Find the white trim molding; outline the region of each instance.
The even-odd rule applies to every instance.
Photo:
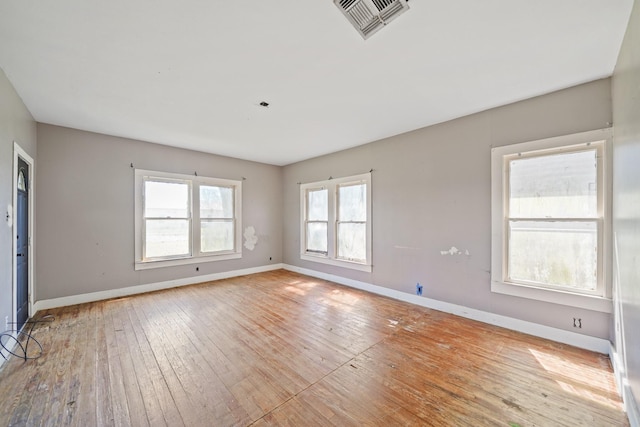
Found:
[[[638,407],[632,390],[628,383],[625,381],[622,395],[626,412],[630,423],[630,427],[640,427],[640,411]]]
[[[612,312],[611,285],[611,164],[612,128],[597,130],[491,148],[491,204],[492,208],[491,243],[491,288],[493,292],[608,313]],[[561,220],[594,224],[597,233],[597,277],[595,289],[580,289],[546,283],[538,283],[520,278],[512,279],[508,264],[511,221],[535,222],[546,221],[546,225]],[[596,163],[597,213],[593,212],[583,218],[544,217],[532,218],[521,218],[517,215],[512,215],[509,205],[510,162],[523,158],[530,158],[580,152],[586,151],[595,151]]]
[[[371,284],[313,270],[285,264],[284,268],[290,271],[330,281],[354,288],[389,297],[398,300],[493,325],[539,337],[608,355],[610,348],[610,342],[605,339],[584,335],[573,332],[534,323],[466,307],[406,293],[384,287]]]
[[[134,295],[149,292],[241,276],[282,269],[333,282],[343,285],[443,312],[547,339],[604,354],[613,355],[613,350],[610,341],[577,333],[487,312],[402,292],[392,289],[313,270],[282,263],[270,265],[210,274],[128,287],[37,301],[34,306],[35,311]],[[614,369],[619,365],[614,363]]]
[[[610,346],[609,355],[613,369],[617,388],[620,395],[623,401],[624,409],[627,414],[631,427],[640,427],[640,412],[638,407],[632,390],[627,379],[624,365],[621,358],[621,354],[612,343]]]
[[[35,306],[35,311],[86,303],[139,294],[160,290],[190,285],[258,273],[276,270],[285,268],[283,264],[273,264],[265,266],[230,271],[190,277],[166,281],[127,287],[104,291],[95,292],[51,299],[36,301]]]
[[[634,400],[632,391],[624,377],[620,364],[618,355],[610,341],[504,316],[406,293],[380,286],[313,270],[282,263],[270,265],[172,280],[129,287],[37,301],[34,305],[34,312],[42,310],[98,301],[212,281],[282,269],[329,281],[357,289],[388,297],[405,302],[516,331],[608,355],[611,359],[618,390],[624,399],[625,407],[632,427],[640,427],[640,414]]]
[[[307,261],[332,265],[350,269],[368,272],[372,272],[372,179],[371,172],[363,174],[338,178],[315,182],[300,184],[300,258]],[[364,184],[366,188],[366,212],[365,231],[366,229],[365,260],[350,260],[340,257],[338,252],[339,242],[338,232],[340,220],[339,193],[341,187]],[[327,230],[326,251],[317,252],[309,250],[307,246],[307,227],[309,222],[308,215],[308,202],[309,192],[323,191],[327,193],[327,219],[318,221],[326,223]]]
[[[135,189],[135,215],[134,219],[135,241],[135,270],[143,270],[171,266],[218,261],[242,258],[242,181],[227,179],[136,169],[134,173]],[[232,217],[226,219],[233,222],[233,249],[210,252],[204,252],[201,241],[201,226],[210,218],[201,218],[200,201],[201,195],[200,190],[204,187],[223,187],[232,189]],[[188,253],[181,255],[156,256],[148,257],[145,244],[146,227],[148,221],[163,221],[167,219],[176,219],[188,222]],[[146,183],[165,184],[179,184],[187,187],[187,207],[183,217],[170,217],[150,218],[145,216],[146,194],[145,196]]]

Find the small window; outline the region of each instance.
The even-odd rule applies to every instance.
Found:
[[[301,185],[301,258],[306,260],[341,266],[371,272],[371,174],[354,176]]]
[[[238,258],[241,257],[241,231],[240,218],[241,182],[237,181],[150,171],[136,170],[136,269],[144,269],[164,266]]]
[[[497,148],[492,151],[492,258],[492,291],[543,300],[556,303],[604,311],[610,310],[608,277],[609,253],[606,243],[609,235],[609,208],[607,186],[607,148],[608,130],[587,133]]]
[[[23,191],[27,191],[27,181],[25,175],[25,171],[22,167],[19,171],[17,184],[18,190]]]

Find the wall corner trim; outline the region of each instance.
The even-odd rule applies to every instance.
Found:
[[[625,382],[624,373],[624,367],[623,367],[620,359],[620,355],[617,350],[613,343],[610,342],[609,349],[608,353],[614,373],[614,377],[616,384],[617,389],[620,396],[624,397],[624,380]]]
[[[34,313],[42,310],[116,298],[160,290],[184,286],[218,280],[264,272],[276,270],[285,268],[284,264],[277,264],[243,269],[205,275],[201,275],[167,281],[127,287],[104,291],[95,292],[64,297],[36,301],[34,305]]]
[[[632,389],[627,380],[625,379],[623,387],[623,391],[622,395],[624,404],[624,407],[628,417],[629,421],[631,427],[640,427],[640,411],[636,402],[634,394]]]
[[[615,346],[611,342],[609,353],[610,360],[613,368],[616,385],[618,392],[622,398],[625,412],[626,412],[631,427],[640,427],[640,412],[636,402],[635,397],[627,379],[625,368],[621,362],[620,355]]]
[[[580,334],[534,323],[453,304],[406,293],[376,285],[346,278],[313,270],[285,264],[283,268],[287,270],[329,281],[362,290],[432,309],[512,330],[593,351],[603,354],[610,354],[610,341],[605,339]]]

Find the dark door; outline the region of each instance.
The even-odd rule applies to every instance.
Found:
[[[30,185],[29,181],[29,165],[19,157],[18,162],[17,191],[17,215],[16,219],[17,239],[16,261],[17,265],[17,275],[16,279],[17,285],[17,329],[20,330],[28,318],[29,258],[29,196],[28,194]]]

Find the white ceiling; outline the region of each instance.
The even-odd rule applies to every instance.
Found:
[[[0,65],[36,121],[279,165],[292,163],[611,75],[634,0],[410,0],[410,9],[365,42],[331,0],[224,1],[126,0],[101,1],[81,0],[0,1]],[[262,100],[271,103],[268,108],[257,106]]]

